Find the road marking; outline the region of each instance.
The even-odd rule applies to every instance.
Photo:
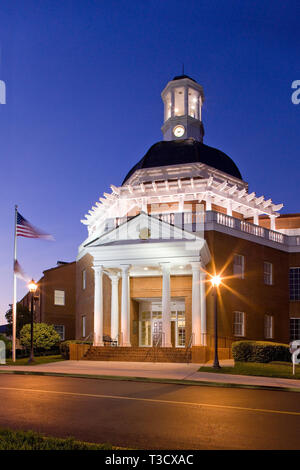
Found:
[[[219,408],[236,410],[243,411],[249,411],[267,413],[280,414],[289,415],[300,416],[300,412],[279,410],[265,409],[256,408],[244,407],[229,405],[224,405],[204,403],[187,402],[171,400],[162,400],[146,398],[132,397],[113,395],[94,394],[74,392],[58,391],[35,389],[24,388],[8,387],[0,387],[0,390],[9,391],[16,391],[52,394],[79,397],[95,398],[106,399],[111,399],[146,402],[162,404],[179,405],[199,407]]]

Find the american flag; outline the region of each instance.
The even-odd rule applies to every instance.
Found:
[[[52,235],[48,234],[45,233],[39,230],[32,225],[18,212],[17,213],[16,236],[21,236],[29,238],[40,238],[53,240],[53,239]]]
[[[27,283],[31,282],[30,281],[30,277],[25,273],[17,260],[15,260],[14,263],[14,273],[17,277],[21,279]]]

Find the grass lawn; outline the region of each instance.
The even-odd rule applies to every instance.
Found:
[[[295,374],[296,375],[292,375],[292,364],[283,362],[260,363],[242,362],[238,362],[232,367],[223,367],[220,369],[215,369],[211,367],[202,367],[198,370],[201,372],[209,372],[240,375],[246,375],[259,376],[272,377],[283,378],[296,379],[300,379],[300,365],[296,365]]]
[[[54,355],[52,356],[39,356],[34,358],[34,363],[29,365],[32,365],[36,365],[49,363],[53,362],[57,362],[65,360],[61,355]],[[17,359],[15,363],[11,359],[7,359],[6,361],[6,365],[28,365],[28,359],[30,358],[19,358],[21,359]]]
[[[0,450],[116,450],[121,448],[111,446],[110,444],[95,444],[77,441],[72,438],[64,439],[61,438],[47,437],[32,431],[15,431],[7,429],[0,429]]]

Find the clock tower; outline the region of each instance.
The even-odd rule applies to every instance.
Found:
[[[164,103],[164,123],[161,129],[164,137],[164,141],[192,138],[200,142],[203,142],[204,130],[202,122],[202,105],[204,101],[204,94],[202,86],[194,80],[186,75],[182,75],[176,77],[166,85],[161,95]]]

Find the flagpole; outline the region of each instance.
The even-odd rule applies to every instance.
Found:
[[[17,211],[18,207],[19,206],[15,205],[15,217],[14,240],[14,260],[13,267],[14,265],[13,274],[13,299],[12,322],[12,359],[14,363],[16,360],[16,333],[17,311],[17,277],[15,271],[15,266],[17,259]]]

